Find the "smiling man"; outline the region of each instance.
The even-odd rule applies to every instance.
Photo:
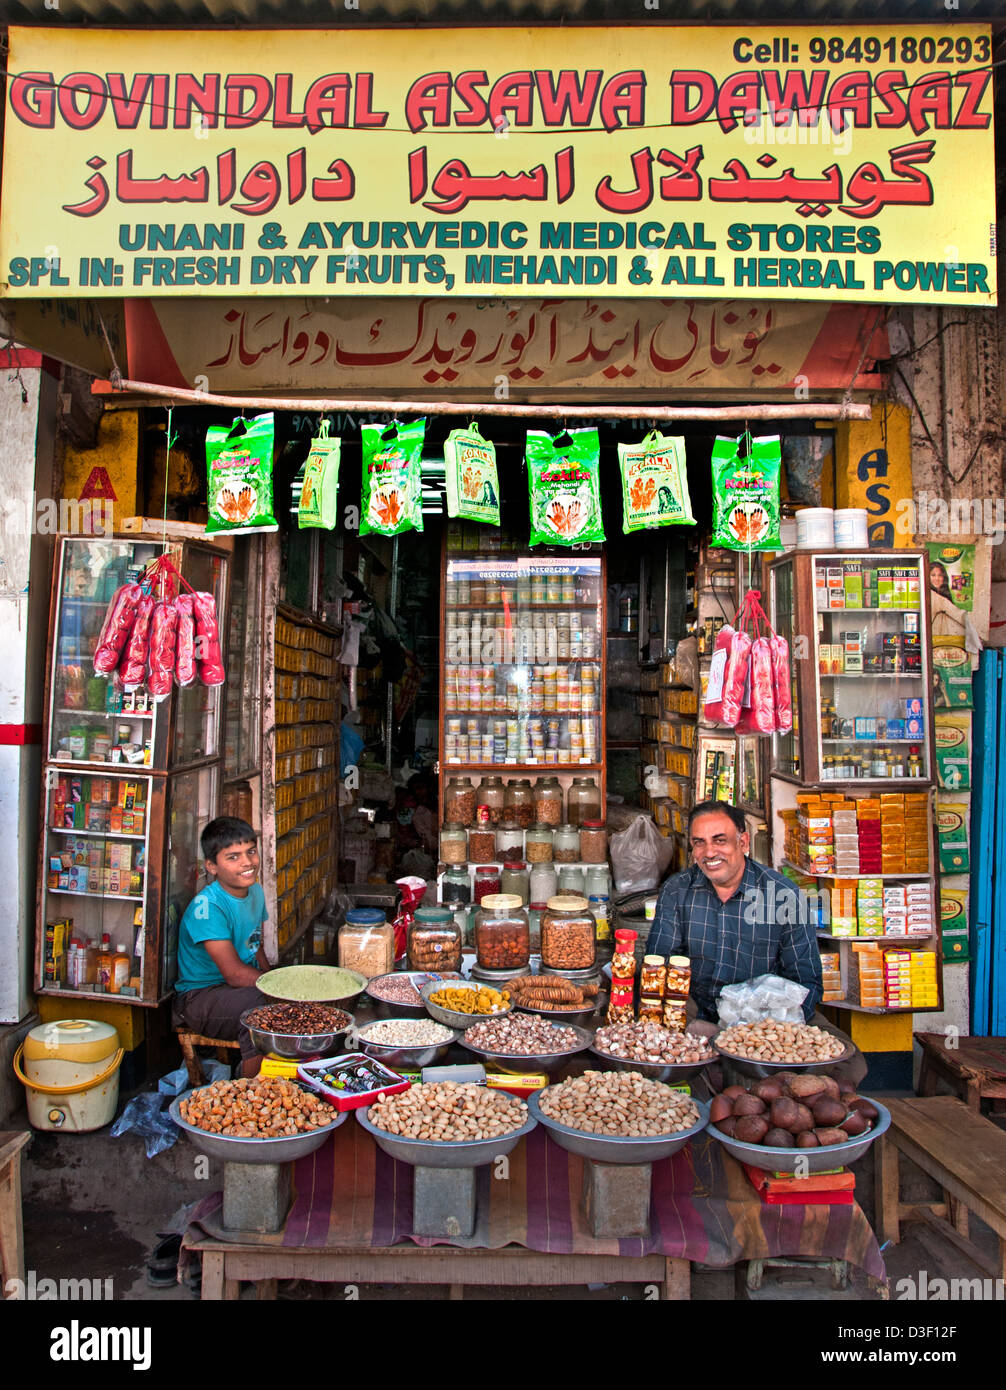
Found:
[[[788,878],[748,858],[749,838],[742,812],[722,800],[697,804],[690,814],[688,832],[694,866],[669,878],[659,894],[654,924],[647,943],[648,953],[689,956],[691,964],[691,994],[701,1021],[712,1023],[717,1020],[717,997],[722,987],[770,973],[798,982],[809,990],[803,1005],[805,1020],[811,1020],[822,994],[821,958],[807,899]]]
[[[238,1023],[241,1013],[269,1002],[256,988],[257,979],[269,966],[262,944],[262,925],[267,916],[263,889],[258,882],[259,860],[256,831],[245,821],[231,817],[219,817],[206,825],[199,840],[209,881],[188,906],[180,924],[174,1021],[176,1028],[184,1028],[210,1037],[238,1040],[241,1050],[243,1076],[255,1075],[262,1061],[246,1028]]]

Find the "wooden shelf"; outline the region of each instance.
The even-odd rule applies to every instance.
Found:
[[[136,840],[143,842],[146,838],[144,833],[134,834],[129,834],[122,832],[116,832],[93,830],[85,830],[68,827],[60,827],[48,826],[49,833],[72,835],[105,839],[109,838],[113,839]]]
[[[600,599],[590,602],[581,601],[534,603],[519,603],[515,601],[509,605],[511,612],[525,613],[532,612],[567,611],[571,609],[594,611],[598,608]],[[474,603],[455,603],[445,602],[446,611],[469,611],[490,612],[503,611],[504,604]]]
[[[910,1006],[866,1006],[844,1000],[829,1000],[822,1002],[820,1007],[841,1009],[875,1015],[898,1014],[910,1014],[942,1011],[942,1005]]]
[[[835,943],[845,941],[860,943],[866,942],[887,944],[896,943],[927,942],[932,940],[936,934],[935,930],[924,934],[904,934],[873,936],[835,936],[819,929],[816,934],[820,940],[824,940]]]
[[[600,771],[604,765],[600,762],[584,763],[490,763],[453,762],[444,761],[441,766],[441,774],[468,770],[473,771],[495,773],[543,772],[549,775],[564,773],[580,773],[590,771]]]
[[[929,880],[933,878],[934,874],[930,872],[922,873],[913,873],[896,871],[882,872],[871,872],[854,874],[818,873],[794,864],[784,858],[781,863],[807,877],[841,880],[876,879],[898,879]]]

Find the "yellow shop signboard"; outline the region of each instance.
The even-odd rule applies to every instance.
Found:
[[[472,297],[696,298],[995,304],[995,219],[990,28],[982,25],[822,26],[776,29],[672,27],[320,31],[179,32],[11,29],[0,211],[0,278],[5,296],[57,297],[450,295]]]

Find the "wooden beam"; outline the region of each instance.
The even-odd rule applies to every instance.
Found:
[[[642,402],[624,406],[580,404],[575,401],[559,404],[520,404],[507,401],[473,402],[362,399],[225,395],[122,379],[114,388],[108,381],[95,381],[91,391],[112,403],[122,394],[182,405],[219,406],[239,411],[256,409],[309,413],[373,412],[376,408],[392,415],[449,415],[475,417],[610,419],[651,419],[661,421],[725,421],[738,420],[775,421],[788,419],[869,420],[873,413],[869,403],[847,401],[822,403],[743,403],[721,406],[663,406]]]

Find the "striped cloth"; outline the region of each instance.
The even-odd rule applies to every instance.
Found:
[[[386,1156],[361,1127],[350,1120],[317,1152],[294,1165],[295,1200],[282,1233],[241,1238],[241,1242],[311,1248],[388,1248],[407,1241],[425,1247],[444,1245],[488,1249],[517,1245],[536,1251],[560,1254],[662,1255],[717,1266],[784,1255],[844,1259],[883,1280],[884,1267],[876,1239],[860,1206],[770,1206],[763,1204],[742,1169],[715,1140],[703,1135],[674,1156],[653,1166],[651,1232],[646,1238],[596,1240],[592,1235],[582,1212],[583,1161],[557,1146],[539,1126],[507,1158],[507,1170],[496,1177],[492,1165],[477,1170],[478,1225],[471,1238],[434,1238],[412,1236],[413,1169]],[[220,1219],[221,1194],[214,1194],[197,1209],[185,1243],[204,1235],[227,1241]]]

